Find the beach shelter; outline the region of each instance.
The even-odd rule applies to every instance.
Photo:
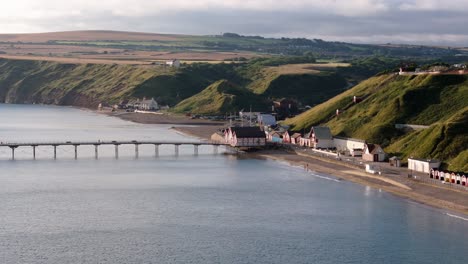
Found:
[[[453,171],[450,175],[451,183],[456,183],[456,175]]]

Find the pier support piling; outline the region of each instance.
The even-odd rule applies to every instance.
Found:
[[[95,159],[98,159],[98,146],[100,146],[96,144],[95,146],[94,144],[95,148]]]
[[[137,144],[135,144],[135,158],[138,159],[139,157],[139,145]]]
[[[118,149],[119,145],[117,144],[115,144],[115,159],[118,159],[119,155]]]
[[[53,145],[54,149],[54,160],[58,159],[57,158],[57,145]]]
[[[159,144],[155,144],[155,157],[159,157]]]
[[[78,145],[74,145],[74,153],[75,161],[78,157],[77,150]]]
[[[33,160],[36,160],[36,146],[34,145],[32,145],[33,151]]]
[[[175,156],[178,157],[179,155],[179,144],[175,144],[174,147],[175,145]]]
[[[198,156],[199,152],[199,145],[194,145],[194,155],[197,156]]]
[[[12,160],[15,160],[15,148],[16,150],[17,146],[10,146],[10,147],[12,151]]]

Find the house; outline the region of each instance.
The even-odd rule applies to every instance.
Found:
[[[126,104],[126,108],[129,109],[138,109],[140,105],[140,100],[138,99],[134,100],[127,101],[129,102]]]
[[[429,174],[431,171],[431,169],[435,169],[434,170],[438,169],[441,163],[440,161],[436,160],[426,159],[408,158],[408,169],[413,171],[427,173]]]
[[[179,68],[181,63],[180,64],[180,60],[176,59],[172,59],[174,60],[166,61],[166,65],[170,67],[172,67]]]
[[[293,100],[285,98],[282,99],[277,101],[273,101],[274,108],[277,110],[282,110],[290,112],[296,112],[298,109],[297,102]]]
[[[300,141],[299,145],[303,147],[312,147],[312,145],[311,132],[304,134],[304,137],[301,137],[299,143]]]
[[[283,137],[284,133],[277,131],[271,131],[273,132],[269,133],[269,139],[271,142],[278,143],[283,143]]]
[[[259,114],[258,117],[258,122],[259,126],[272,126],[276,125],[276,119],[273,115],[269,114]]]
[[[324,149],[335,148],[334,142],[333,141],[333,137],[329,128],[327,127],[323,127],[315,126],[317,127],[312,127],[309,134],[313,148],[320,149]]]
[[[290,143],[293,144],[298,145],[300,144],[300,140],[302,137],[303,136],[299,133],[295,133],[291,136],[291,140]]]
[[[277,101],[273,101],[273,111],[275,111],[278,115],[279,116],[283,118],[289,117],[298,112],[298,106],[297,102],[291,99],[284,98],[282,99]]]
[[[154,99],[154,98],[149,99],[151,100],[146,100],[144,99],[141,101],[139,106],[138,109],[143,110],[157,110],[159,109],[159,105],[158,104]]]
[[[292,132],[290,131],[285,131],[283,134],[283,143],[291,143],[291,138]]]
[[[258,127],[230,127],[225,130],[225,142],[229,144],[234,147],[245,147],[249,148],[254,147],[262,147],[266,145],[266,136],[265,132]]]
[[[366,143],[364,146],[363,154],[362,156],[363,160],[375,162],[380,162],[384,161],[386,157],[386,153],[385,153],[380,145],[374,144],[370,144]]]

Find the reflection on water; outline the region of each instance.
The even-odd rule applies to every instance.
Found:
[[[155,159],[153,146],[140,147],[140,158],[135,160],[133,147],[120,149],[121,158],[114,160],[112,147],[100,149],[100,159],[94,160],[94,149],[80,148],[80,159],[74,161],[72,147],[60,149],[59,160],[53,160],[50,149],[43,149],[37,162],[32,160],[28,149],[18,150],[21,161],[8,161],[9,149],[0,149],[0,213],[0,263],[467,263],[468,222],[448,215],[444,212],[406,201],[371,188],[342,181],[331,181],[332,177],[315,173],[316,177],[299,168],[267,160],[238,159],[232,156],[214,155],[209,147],[198,157],[193,156],[193,148],[181,149],[181,156],[173,157],[174,148],[161,149],[161,157]],[[0,136],[1,140],[98,139],[184,139],[164,126],[140,125],[69,108],[0,105]]]

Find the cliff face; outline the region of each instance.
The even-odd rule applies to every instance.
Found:
[[[0,59],[0,102],[11,103],[38,103],[64,105],[70,105],[86,107],[96,107],[99,102],[115,102],[124,97],[131,96],[136,87],[137,87],[149,79],[162,74],[171,74],[157,71],[153,68],[121,65],[75,64],[63,64],[51,62]]]

